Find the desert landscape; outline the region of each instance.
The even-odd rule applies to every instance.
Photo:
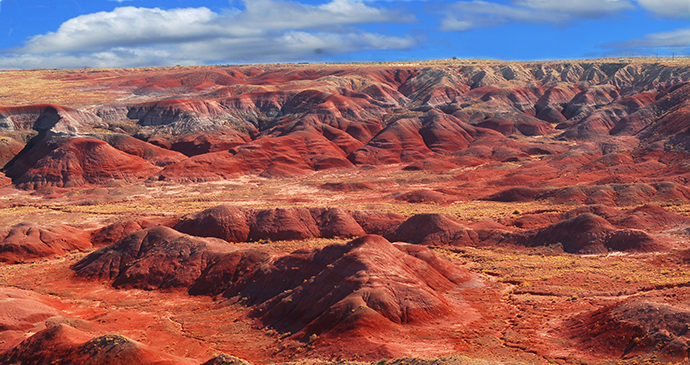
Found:
[[[690,340],[690,61],[677,57],[518,62],[457,59],[404,63],[335,63],[17,70],[0,71],[0,280],[0,364],[403,364],[621,364],[688,363]]]

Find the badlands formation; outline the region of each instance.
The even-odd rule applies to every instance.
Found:
[[[633,59],[519,63],[455,60],[402,64],[332,64],[0,71],[0,364],[259,364],[292,363],[463,364],[627,364],[688,362],[690,347],[690,67],[681,61]]]

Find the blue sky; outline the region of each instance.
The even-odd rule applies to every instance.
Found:
[[[213,1],[209,0],[0,0],[0,69],[15,69],[81,67],[123,67],[244,63],[306,62],[400,61],[451,58],[485,58],[509,60],[527,60],[588,58],[633,55],[684,55],[690,53],[690,0],[458,0],[454,1],[298,0]]]

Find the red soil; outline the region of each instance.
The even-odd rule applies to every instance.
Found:
[[[20,331],[32,329],[36,324],[40,324],[48,318],[61,315],[60,311],[44,302],[40,296],[29,291],[7,288],[0,288],[0,331]]]
[[[154,228],[135,233],[115,244],[92,253],[73,266],[78,276],[100,280],[114,279],[113,286],[124,288],[163,288],[188,287],[191,294],[219,294],[240,301],[251,309],[250,316],[257,318],[263,325],[287,334],[292,339],[302,341],[318,336],[322,352],[337,344],[339,338],[357,342],[360,350],[387,354],[386,345],[366,340],[369,335],[386,336],[393,335],[407,325],[416,326],[445,317],[455,324],[466,323],[474,319],[467,311],[449,296],[451,291],[472,281],[474,276],[466,270],[439,259],[429,249],[405,245],[395,246],[379,236],[366,236],[344,245],[334,245],[310,251],[302,250],[289,254],[276,254],[254,248],[241,248],[192,238],[165,228]]]
[[[569,332],[581,348],[608,356],[622,358],[631,358],[635,356],[653,354],[669,362],[681,362],[686,360],[690,354],[687,334],[690,321],[690,313],[687,308],[657,302],[641,300],[630,300],[577,316],[573,320],[573,327]]]
[[[400,241],[418,244],[433,244],[460,245],[473,245],[477,240],[476,233],[472,230],[451,218],[447,216],[439,214],[420,214],[412,217],[405,221],[393,232],[388,236],[391,240]]]
[[[366,233],[351,214],[339,208],[323,209],[314,208],[310,209],[298,208],[259,210],[237,208],[233,206],[223,205],[195,214],[183,217],[175,227],[177,231],[202,237],[214,237],[223,239],[229,242],[239,242],[269,240],[290,240],[312,238],[354,237],[366,235]]]
[[[24,154],[20,155],[6,170],[6,174],[11,177],[16,185],[28,188],[38,188],[46,186],[69,187],[81,186],[87,184],[105,184],[112,180],[134,181],[148,177],[160,169],[141,158],[118,150],[101,140],[89,138],[73,138],[53,137],[49,134],[43,134],[34,140],[34,146]]]
[[[113,280],[113,286],[127,288],[135,287],[149,289],[188,287],[195,281],[209,262],[216,261],[220,255],[238,249],[219,240],[195,238],[182,234],[168,227],[156,227],[135,232],[114,244],[100,249],[76,264],[74,268],[78,276],[102,280]]]
[[[664,245],[644,231],[627,229],[618,230],[602,217],[589,213],[585,213],[573,218],[564,220],[541,229],[524,232],[516,233],[507,237],[505,242],[532,247],[537,246],[548,246],[561,243],[564,251],[570,253],[592,254],[616,251],[649,252],[664,250]]]
[[[187,158],[186,156],[181,153],[162,148],[126,135],[111,135],[106,137],[106,140],[110,146],[114,147],[119,150],[124,152],[141,158],[156,166],[163,167],[179,162]]]
[[[125,221],[121,221],[104,227],[92,232],[91,237],[91,242],[94,247],[103,247],[112,244],[129,235],[142,229],[142,227],[138,222],[130,220]]]
[[[247,135],[237,131],[231,130],[226,132],[209,134],[203,133],[185,136],[172,142],[169,149],[180,152],[187,156],[193,156],[205,154],[213,152],[218,152],[231,149],[251,141],[251,138]]]
[[[248,344],[233,345],[261,361],[290,360],[292,355],[372,360],[409,354],[451,354],[488,343],[502,343],[488,348],[540,356],[525,363],[612,359],[648,355],[681,362],[688,356],[685,305],[613,294],[580,301],[553,293],[569,289],[568,280],[544,275],[519,281],[478,259],[469,265],[488,275],[483,285],[466,269],[439,258],[425,246],[441,246],[440,252],[472,258],[477,246],[490,252],[545,254],[545,265],[576,257],[563,254],[605,254],[622,251],[645,265],[672,257],[681,269],[660,273],[665,278],[682,277],[687,260],[690,135],[690,72],[686,68],[644,63],[547,63],[474,65],[450,61],[444,66],[253,66],[52,72],[44,77],[56,81],[107,77],[108,91],[137,97],[131,104],[109,102],[89,111],[48,104],[0,108],[0,163],[5,164],[0,182],[36,191],[31,195],[3,188],[2,214],[27,204],[41,212],[40,218],[68,213],[79,187],[127,186],[134,181],[142,195],[176,182],[203,182],[257,174],[284,188],[313,176],[303,188],[311,193],[248,198],[240,203],[220,192],[224,205],[182,217],[136,219],[116,214],[120,222],[94,230],[104,220],[78,218],[81,229],[57,225],[15,225],[0,233],[0,262],[17,262],[54,257],[69,261],[68,253],[101,247],[74,265],[78,281],[61,271],[59,285],[94,289],[104,280],[126,293],[108,292],[114,297],[143,295],[133,289],[166,290],[172,301],[192,300],[182,292],[216,298],[214,322],[252,323]],[[186,363],[191,360],[164,354],[127,338],[91,330],[49,318],[73,311],[86,314],[75,294],[68,305],[13,292],[0,299],[1,363]],[[267,249],[266,241],[331,239],[339,237],[361,237],[350,243],[284,253]],[[472,202],[490,219],[461,221],[452,216],[466,214],[465,203],[482,198],[488,207]],[[206,334],[198,341],[223,337],[206,320],[179,330]],[[549,350],[548,332],[561,341],[570,340],[573,356],[555,360],[547,356],[569,347],[562,343]],[[561,316],[560,310],[577,314],[541,333],[542,315]],[[323,208],[331,203],[402,212],[408,216],[385,212]],[[258,329],[284,338],[263,349]],[[521,299],[531,313],[530,320],[511,316]],[[185,202],[207,207],[206,196],[189,196]],[[335,181],[326,170],[336,171],[357,181]],[[211,349],[195,350],[187,336],[185,345],[208,360]],[[236,362],[222,354],[208,364]],[[541,282],[557,282],[558,289],[541,290]],[[484,287],[493,275],[500,276],[490,289]],[[2,216],[8,227],[21,220]],[[127,332],[133,322],[112,327]],[[89,319],[105,314],[89,308]],[[374,181],[366,172],[381,170]],[[312,208],[292,206],[310,201]],[[251,205],[281,207],[258,210]],[[81,209],[104,214],[99,207]],[[682,292],[682,288],[668,287],[669,293]],[[133,201],[127,213],[140,208]]]
[[[48,328],[30,337],[17,346],[0,356],[0,361],[9,364],[37,364],[41,363],[62,364],[97,364],[112,365],[139,364],[168,364],[172,365],[195,364],[192,360],[175,357],[152,350],[147,346],[123,336],[115,335],[104,335],[92,339],[85,333],[68,325],[61,324],[54,327]]]
[[[329,183],[321,185],[320,188],[327,190],[342,192],[348,192],[370,190],[376,190],[377,186],[371,183],[363,182],[341,182],[337,183]]]
[[[78,229],[66,226],[40,226],[34,223],[22,223],[7,229],[0,231],[0,262],[14,263],[41,258],[62,255],[74,250],[83,250],[92,247],[88,233]]]
[[[427,190],[416,190],[411,192],[403,193],[396,193],[391,196],[396,200],[401,201],[405,201],[411,203],[426,203],[449,204],[454,200],[452,196],[443,193],[443,192]]]

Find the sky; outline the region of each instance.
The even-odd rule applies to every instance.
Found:
[[[690,0],[408,0],[118,0],[0,0],[0,69],[139,67],[152,66],[302,62],[385,62],[459,58],[513,60],[551,60],[608,57],[690,55]]]

